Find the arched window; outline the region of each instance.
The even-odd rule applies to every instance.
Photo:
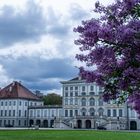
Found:
[[[84,98],[82,98],[81,103],[82,106],[86,106],[86,99]]]
[[[101,98],[99,98],[98,103],[99,101],[99,106],[103,106],[103,99]]]
[[[82,108],[81,110],[82,116],[86,116],[86,112],[87,112],[85,108]]]
[[[104,110],[103,108],[99,108],[98,111],[99,116],[103,116]]]
[[[94,98],[90,98],[90,106],[95,106],[95,99]]]
[[[90,108],[89,112],[90,110],[90,116],[95,116],[95,112],[94,108]]]

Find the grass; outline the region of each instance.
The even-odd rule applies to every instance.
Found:
[[[121,132],[97,131],[93,131],[91,130],[87,131],[81,130],[50,130],[0,130],[0,140],[140,140],[140,133],[134,132]]]

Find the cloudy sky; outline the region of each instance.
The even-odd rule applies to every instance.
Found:
[[[0,87],[3,87],[13,81],[20,81],[26,86],[32,90],[40,90],[45,93],[54,92],[61,94],[61,86],[60,81],[67,80],[73,78],[78,75],[78,70],[75,66],[79,63],[75,60],[75,56],[79,48],[73,44],[74,40],[78,36],[73,32],[73,28],[80,24],[82,20],[97,16],[92,12],[91,12],[94,7],[95,0],[0,0],[0,80]],[[106,5],[114,1],[112,0],[104,2],[106,0],[99,0]]]

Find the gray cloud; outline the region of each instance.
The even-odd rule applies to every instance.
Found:
[[[55,13],[53,8],[51,7],[48,8],[47,17],[47,33],[53,36],[59,38],[63,38],[61,37],[65,38],[69,36],[72,31],[72,27],[73,28],[71,24],[73,24],[71,23],[78,20],[80,21],[86,17],[89,16],[89,12],[88,14],[79,4],[74,3],[72,4],[71,5],[69,11],[69,16],[67,17],[62,17],[64,16],[57,14],[59,13]]]
[[[51,79],[49,79],[45,81],[42,80],[38,81],[31,81],[33,82],[29,81],[24,81],[26,80],[22,81],[24,85],[25,85],[30,89],[31,89],[35,91],[36,90],[45,91],[57,89],[58,91],[61,87],[61,84],[60,83],[61,79],[57,78],[59,79],[56,79],[55,81]]]
[[[0,47],[10,46],[16,43],[24,42],[26,43],[30,42],[39,41],[40,37],[45,34],[52,36],[55,39],[59,39],[58,43],[55,47],[58,53],[63,54],[63,58],[56,58],[48,60],[42,58],[35,52],[34,56],[26,56],[26,54],[17,58],[14,58],[14,53],[13,56],[10,53],[9,56],[0,56],[0,63],[5,71],[7,75],[5,75],[11,79],[22,81],[24,85],[31,89],[36,90],[36,89],[43,90],[47,90],[60,89],[61,85],[59,82],[62,80],[66,80],[70,79],[78,74],[78,70],[72,66],[72,61],[69,57],[69,53],[73,50],[72,44],[73,45],[72,27],[73,22],[76,23],[87,16],[87,13],[77,4],[71,5],[70,11],[68,17],[59,14],[54,12],[54,10],[50,7],[48,10],[45,18],[43,17],[42,10],[39,6],[32,1],[27,4],[26,10],[17,13],[12,7],[6,6],[1,9],[2,13],[0,16]],[[19,49],[19,47],[16,48]]]
[[[10,6],[5,6],[0,9],[2,13],[0,16],[0,47],[4,47],[12,45],[15,43],[22,42],[38,41],[41,38],[39,37],[45,33],[46,23],[46,22],[43,16],[41,7],[40,7],[35,3],[32,1],[28,1],[27,4],[26,8],[24,11],[16,12],[14,8]]]
[[[23,81],[28,84],[31,89],[36,89],[36,88],[44,90],[44,89],[48,90],[56,88],[60,88],[60,84],[59,83],[60,79],[68,79],[72,77],[78,73],[78,70],[72,66],[72,60],[68,59],[54,59],[48,60],[39,58],[39,56],[37,57],[21,57],[17,59],[0,57],[0,61],[8,75],[8,77],[12,77],[13,79]]]

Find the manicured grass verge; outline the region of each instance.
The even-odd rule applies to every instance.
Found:
[[[0,130],[0,140],[140,140],[140,133],[136,132],[118,132],[100,131],[96,131],[88,130],[90,131],[79,130],[73,131],[75,130]]]

